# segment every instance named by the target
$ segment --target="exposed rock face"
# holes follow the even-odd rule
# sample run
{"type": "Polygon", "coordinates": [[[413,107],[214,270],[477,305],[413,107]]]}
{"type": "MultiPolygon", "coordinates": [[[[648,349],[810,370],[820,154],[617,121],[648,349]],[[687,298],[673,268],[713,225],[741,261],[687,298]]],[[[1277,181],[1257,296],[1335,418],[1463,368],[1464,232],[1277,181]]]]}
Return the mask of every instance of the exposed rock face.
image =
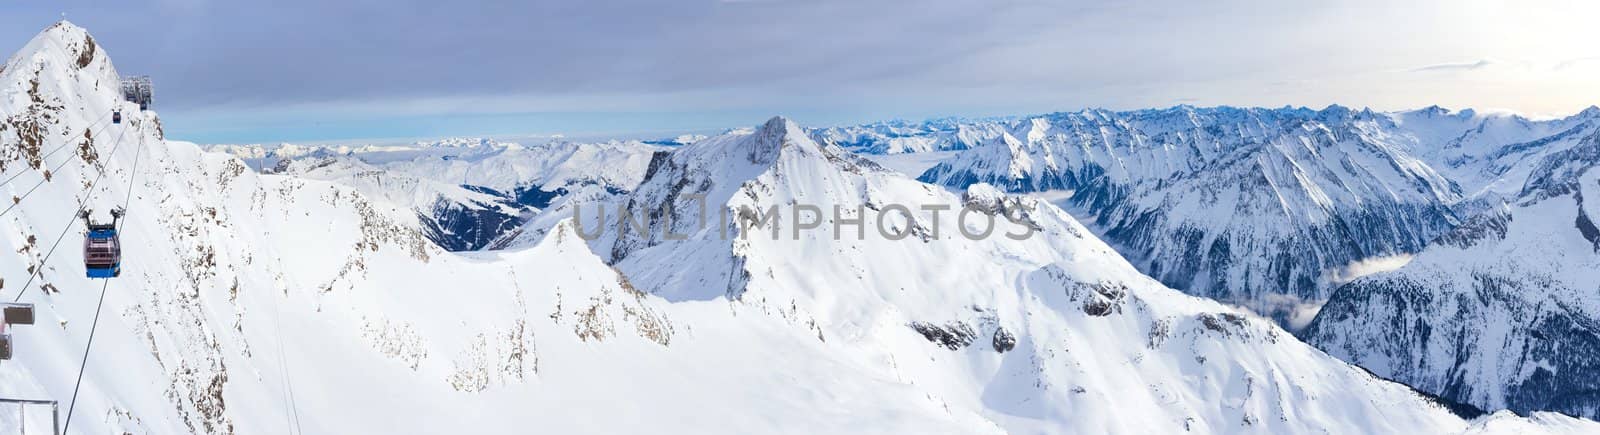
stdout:
{"type": "Polygon", "coordinates": [[[972,328],[964,323],[954,322],[943,326],[922,322],[912,322],[911,327],[929,341],[951,350],[957,350],[971,345],[976,335],[972,328]]]}
{"type": "Polygon", "coordinates": [[[991,345],[996,352],[1004,353],[1015,348],[1016,344],[1016,339],[1014,335],[1002,327],[998,327],[992,337],[991,345]]]}
{"type": "Polygon", "coordinates": [[[436,244],[449,251],[467,251],[483,249],[507,233],[516,229],[524,222],[524,216],[520,213],[508,213],[499,208],[480,203],[462,204],[440,199],[433,208],[431,215],[421,215],[425,235],[436,244]]]}

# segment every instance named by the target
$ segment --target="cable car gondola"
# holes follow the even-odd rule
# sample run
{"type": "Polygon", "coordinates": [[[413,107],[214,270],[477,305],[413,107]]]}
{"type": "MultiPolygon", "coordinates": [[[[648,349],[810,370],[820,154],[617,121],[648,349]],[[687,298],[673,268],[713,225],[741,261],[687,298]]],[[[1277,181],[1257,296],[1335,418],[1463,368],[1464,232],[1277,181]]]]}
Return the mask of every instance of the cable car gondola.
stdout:
{"type": "Polygon", "coordinates": [[[112,119],[114,124],[120,124],[122,120],[122,116],[119,110],[113,112],[112,119]]]}
{"type": "Polygon", "coordinates": [[[111,213],[113,218],[109,224],[98,224],[90,219],[90,212],[86,210],[79,214],[84,220],[88,229],[84,244],[84,258],[87,277],[92,278],[112,278],[120,276],[121,249],[116,223],[123,215],[123,209],[114,209],[111,213]]]}

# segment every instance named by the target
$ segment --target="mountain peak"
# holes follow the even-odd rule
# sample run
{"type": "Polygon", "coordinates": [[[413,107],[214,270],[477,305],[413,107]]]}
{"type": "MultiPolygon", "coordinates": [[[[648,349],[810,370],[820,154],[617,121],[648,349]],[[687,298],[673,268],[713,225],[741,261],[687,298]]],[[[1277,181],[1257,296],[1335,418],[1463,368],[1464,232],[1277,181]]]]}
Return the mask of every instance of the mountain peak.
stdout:
{"type": "Polygon", "coordinates": [[[787,133],[791,128],[798,130],[799,128],[793,121],[781,115],[776,115],[765,122],[761,128],[763,130],[772,130],[787,133]]]}
{"type": "Polygon", "coordinates": [[[63,18],[63,19],[57,21],[45,30],[61,29],[68,30],[83,30],[83,28],[63,18]]]}
{"type": "Polygon", "coordinates": [[[86,29],[64,19],[63,19],[42,30],[31,39],[29,46],[42,40],[49,40],[61,44],[75,43],[79,41],[86,40],[92,44],[93,40],[86,29]]]}
{"type": "MultiPolygon", "coordinates": [[[[7,61],[5,69],[13,69],[14,63],[33,61],[43,58],[58,59],[78,70],[92,68],[98,59],[104,64],[105,55],[88,31],[66,20],[61,20],[44,29],[34,36],[23,48],[18,51],[7,61]]],[[[109,68],[95,68],[109,70],[109,68]]]]}
{"type": "Polygon", "coordinates": [[[782,116],[774,116],[751,134],[751,140],[748,145],[749,159],[752,163],[767,164],[774,162],[784,149],[798,149],[806,152],[819,150],[819,146],[794,122],[782,116]]]}

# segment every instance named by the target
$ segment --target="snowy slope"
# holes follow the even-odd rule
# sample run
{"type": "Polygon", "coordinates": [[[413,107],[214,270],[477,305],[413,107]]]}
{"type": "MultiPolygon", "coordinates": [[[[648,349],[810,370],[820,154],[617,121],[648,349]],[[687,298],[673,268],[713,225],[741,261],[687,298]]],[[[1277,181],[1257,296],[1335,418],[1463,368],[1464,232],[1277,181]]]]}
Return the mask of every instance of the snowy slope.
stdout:
{"type": "MultiPolygon", "coordinates": [[[[898,242],[869,237],[839,240],[808,233],[800,241],[752,239],[724,244],[703,232],[685,240],[658,239],[650,233],[611,237],[612,247],[597,256],[578,228],[562,223],[525,250],[459,254],[444,252],[404,222],[413,210],[338,183],[250,171],[238,158],[162,139],[155,114],[117,103],[115,72],[102,52],[83,56],[87,32],[63,21],[37,37],[0,72],[0,108],[6,116],[4,162],[22,183],[44,179],[23,136],[71,141],[85,129],[96,139],[64,164],[0,221],[0,295],[38,303],[41,323],[15,329],[19,357],[0,365],[0,395],[68,400],[103,283],[105,299],[70,433],[525,433],[532,428],[548,432],[776,433],[1227,432],[1595,432],[1595,423],[1542,413],[1530,419],[1504,415],[1464,421],[1399,384],[1383,381],[1305,345],[1268,322],[1239,315],[1222,305],[1181,294],[1145,277],[1060,209],[977,185],[961,197],[876,168],[836,148],[819,146],[781,118],[759,129],[708,139],[657,158],[641,188],[625,195],[640,210],[681,200],[680,192],[703,192],[720,205],[911,203],[970,204],[992,213],[1027,211],[1036,238],[969,241],[924,233],[898,242]],[[111,281],[84,280],[73,219],[79,198],[101,211],[126,199],[124,274],[111,281]],[[116,103],[129,119],[115,128],[95,124],[116,103]],[[65,230],[68,246],[53,252],[48,245],[65,230]],[[709,282],[724,273],[743,282],[709,282]],[[31,265],[40,279],[24,285],[31,265]]],[[[0,430],[15,429],[16,413],[0,411],[0,430]]],[[[12,182],[0,194],[23,196],[27,186],[12,182]]],[[[47,419],[31,414],[30,432],[47,419]]],[[[928,228],[896,220],[898,228],[928,228]]]]}
{"type": "Polygon", "coordinates": [[[1591,132],[1539,153],[1540,157],[1518,165],[1512,174],[1526,174],[1514,202],[1479,217],[1437,241],[1406,266],[1394,272],[1371,276],[1340,288],[1305,333],[1307,340],[1328,352],[1390,378],[1451,399],[1488,409],[1551,410],[1593,418],[1600,415],[1600,381],[1600,266],[1600,206],[1600,135],[1591,132]]]}

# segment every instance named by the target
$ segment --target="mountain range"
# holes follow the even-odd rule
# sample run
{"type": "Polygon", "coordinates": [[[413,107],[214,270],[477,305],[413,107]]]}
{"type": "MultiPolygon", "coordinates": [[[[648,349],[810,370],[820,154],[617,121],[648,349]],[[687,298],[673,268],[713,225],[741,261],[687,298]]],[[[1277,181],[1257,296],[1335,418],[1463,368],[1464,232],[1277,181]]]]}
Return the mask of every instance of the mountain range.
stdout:
{"type": "MultiPolygon", "coordinates": [[[[997,132],[915,180],[785,118],[664,147],[644,143],[482,147],[460,154],[379,159],[348,152],[299,155],[255,167],[231,151],[165,139],[158,115],[121,100],[111,60],[86,31],[63,20],[35,37],[0,69],[0,173],[17,178],[0,186],[16,207],[0,216],[0,296],[35,304],[40,322],[12,328],[17,358],[0,363],[0,396],[61,401],[74,433],[426,433],[625,432],[768,433],[1249,432],[1594,433],[1594,421],[1540,410],[1583,411],[1584,389],[1561,370],[1519,378],[1574,386],[1570,407],[1487,407],[1475,413],[1476,396],[1420,392],[1338,350],[1355,347],[1316,337],[1309,345],[1274,322],[1225,303],[1268,294],[1333,299],[1308,329],[1311,338],[1339,331],[1338,319],[1388,307],[1416,326],[1456,316],[1361,295],[1395,290],[1371,274],[1343,286],[1272,287],[1322,273],[1302,264],[1274,266],[1279,250],[1306,249],[1324,265],[1408,252],[1427,265],[1444,239],[1494,250],[1525,246],[1519,224],[1573,220],[1578,236],[1595,205],[1574,199],[1594,190],[1594,174],[1573,163],[1594,141],[1573,138],[1566,154],[1539,146],[1495,147],[1494,159],[1463,142],[1457,165],[1438,173],[1415,142],[1389,142],[1401,119],[1371,112],[1185,108],[1148,112],[1139,124],[1102,112],[955,128],[955,136],[997,132]],[[112,280],[87,280],[76,241],[81,208],[102,212],[122,206],[123,273],[112,280]],[[1229,233],[1224,267],[1195,269],[1237,274],[1205,292],[1146,271],[1181,270],[1186,246],[1214,246],[1229,233]],[[1453,181],[1445,175],[1525,167],[1516,156],[1541,159],[1515,201],[1496,206],[1486,193],[1505,183],[1453,181]],[[469,232],[440,224],[440,204],[492,215],[532,215],[469,232]],[[1228,211],[1268,228],[1244,232],[1229,222],[1200,227],[1202,214],[1228,211]],[[964,238],[978,224],[939,209],[997,222],[993,237],[964,238]],[[1129,236],[1164,237],[1168,228],[1189,228],[1188,241],[1130,243],[1129,236]],[[989,177],[998,147],[1027,151],[1007,155],[1010,178],[989,177]],[[1308,242],[1305,236],[1338,227],[1333,237],[1379,237],[1371,242],[1308,242]],[[1029,190],[1074,189],[1064,208],[1029,190]],[[450,237],[465,237],[493,250],[446,250],[450,237]],[[1056,140],[1096,151],[1079,155],[1051,146],[1056,140]],[[1102,211],[1086,225],[1074,216],[1088,206],[1102,211]],[[1496,209],[1511,217],[1469,228],[1496,209]],[[1069,142],[1095,131],[1110,142],[1069,142]],[[1194,182],[1205,173],[1234,180],[1194,182]]],[[[25,409],[26,422],[0,411],[0,430],[48,431],[45,410],[25,409]]],[[[1512,333],[1540,334],[1593,323],[1554,315],[1512,333]]],[[[1391,328],[1392,334],[1350,332],[1344,339],[1431,346],[1391,328]]],[[[1584,314],[1587,301],[1539,308],[1584,314]]],[[[1471,377],[1482,388],[1501,378],[1471,377]]]]}
{"type": "MultiPolygon", "coordinates": [[[[1436,107],[1400,112],[1378,112],[1333,106],[1321,110],[1181,107],[1120,112],[1097,110],[957,123],[965,131],[996,131],[992,137],[925,170],[919,179],[956,188],[986,182],[1013,192],[1036,192],[1069,209],[1148,274],[1173,287],[1260,312],[1297,331],[1314,322],[1305,339],[1343,359],[1450,400],[1488,409],[1555,410],[1594,418],[1600,397],[1593,394],[1593,326],[1598,317],[1581,307],[1596,296],[1592,222],[1582,210],[1582,181],[1597,151],[1590,143],[1600,123],[1600,108],[1591,107],[1572,116],[1547,119],[1436,107]],[[1521,237],[1520,227],[1540,235],[1521,237]]],[[[870,152],[884,147],[867,143],[858,149],[870,152]]],[[[929,122],[948,131],[951,120],[929,122]]]]}

